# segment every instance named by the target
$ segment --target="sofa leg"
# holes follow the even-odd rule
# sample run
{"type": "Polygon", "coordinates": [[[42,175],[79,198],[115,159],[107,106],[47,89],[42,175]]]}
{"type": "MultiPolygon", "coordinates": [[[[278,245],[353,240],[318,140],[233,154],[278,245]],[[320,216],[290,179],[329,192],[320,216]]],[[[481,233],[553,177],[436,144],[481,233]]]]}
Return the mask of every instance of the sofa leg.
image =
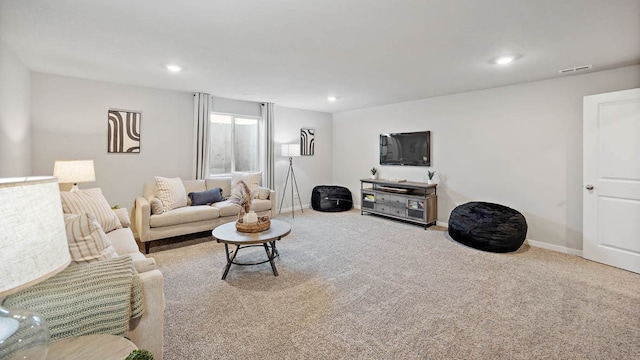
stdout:
{"type": "Polygon", "coordinates": [[[145,245],[145,253],[148,254],[149,254],[150,244],[150,242],[148,241],[144,243],[145,245]]]}

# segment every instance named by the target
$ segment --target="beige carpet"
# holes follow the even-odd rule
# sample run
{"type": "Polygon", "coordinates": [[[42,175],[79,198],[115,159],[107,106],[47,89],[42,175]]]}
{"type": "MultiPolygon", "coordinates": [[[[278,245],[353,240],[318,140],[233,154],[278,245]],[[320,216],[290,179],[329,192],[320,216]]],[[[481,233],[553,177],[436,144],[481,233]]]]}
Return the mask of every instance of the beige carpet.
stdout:
{"type": "MultiPolygon", "coordinates": [[[[220,280],[225,263],[223,246],[208,236],[150,248],[165,277],[166,310],[165,359],[583,359],[640,359],[640,275],[551,251],[525,246],[515,253],[497,254],[478,251],[456,243],[442,229],[426,231],[421,227],[369,215],[361,216],[358,210],[341,213],[323,213],[306,210],[294,218],[280,215],[276,218],[292,223],[292,233],[277,244],[281,255],[276,261],[280,276],[273,277],[268,263],[251,267],[232,266],[227,281],[220,280]]],[[[265,257],[263,249],[252,248],[240,251],[241,261],[265,257]]]]}

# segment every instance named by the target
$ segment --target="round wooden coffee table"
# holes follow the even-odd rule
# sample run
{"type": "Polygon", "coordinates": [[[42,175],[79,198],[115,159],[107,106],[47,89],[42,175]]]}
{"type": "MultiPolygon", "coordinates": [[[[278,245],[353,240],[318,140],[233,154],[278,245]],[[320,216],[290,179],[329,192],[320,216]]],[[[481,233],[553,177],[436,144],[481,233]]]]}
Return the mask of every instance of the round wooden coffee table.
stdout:
{"type": "Polygon", "coordinates": [[[279,276],[273,260],[279,255],[276,245],[276,241],[287,235],[291,232],[291,226],[287,223],[282,221],[271,219],[271,224],[270,228],[264,231],[256,233],[245,233],[237,231],[235,225],[235,221],[224,224],[217,227],[212,231],[212,235],[218,243],[224,243],[227,262],[224,272],[222,276],[222,280],[226,279],[231,264],[246,266],[247,265],[256,265],[269,262],[274,275],[279,276]],[[235,261],[238,252],[241,248],[252,247],[263,246],[267,255],[268,259],[260,262],[248,263],[241,263],[235,261]],[[236,245],[236,249],[230,253],[228,247],[229,244],[236,245]]]}

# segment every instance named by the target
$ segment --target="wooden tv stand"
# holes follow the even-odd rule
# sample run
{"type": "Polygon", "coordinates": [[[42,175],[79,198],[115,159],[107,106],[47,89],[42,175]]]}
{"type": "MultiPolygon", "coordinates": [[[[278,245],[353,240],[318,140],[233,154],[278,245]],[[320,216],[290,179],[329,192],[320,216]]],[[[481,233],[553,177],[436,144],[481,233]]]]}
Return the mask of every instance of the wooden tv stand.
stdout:
{"type": "Polygon", "coordinates": [[[361,179],[361,214],[370,213],[420,224],[425,225],[425,229],[430,225],[435,225],[437,220],[437,195],[436,190],[437,184],[430,184],[418,182],[411,182],[407,181],[399,182],[381,179],[361,179]]]}

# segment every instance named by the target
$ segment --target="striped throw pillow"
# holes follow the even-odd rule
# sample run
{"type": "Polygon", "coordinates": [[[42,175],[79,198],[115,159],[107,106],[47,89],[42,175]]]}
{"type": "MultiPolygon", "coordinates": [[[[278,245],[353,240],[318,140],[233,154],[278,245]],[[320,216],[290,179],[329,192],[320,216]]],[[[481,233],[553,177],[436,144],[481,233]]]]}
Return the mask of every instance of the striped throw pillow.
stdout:
{"type": "Polygon", "coordinates": [[[64,213],[80,215],[86,213],[93,214],[102,227],[102,230],[107,233],[116,229],[122,228],[121,224],[117,216],[113,211],[103,194],[100,188],[92,188],[94,189],[79,190],[72,192],[61,192],[62,204],[64,213]]]}
{"type": "Polygon", "coordinates": [[[157,197],[162,201],[164,213],[176,208],[187,206],[187,196],[186,191],[181,179],[179,177],[175,178],[168,178],[155,176],[155,180],[157,191],[157,197]]]}
{"type": "Polygon", "coordinates": [[[80,215],[74,214],[64,214],[64,218],[69,250],[73,264],[87,263],[119,257],[114,247],[96,219],[92,214],[85,213],[80,215]]]}

